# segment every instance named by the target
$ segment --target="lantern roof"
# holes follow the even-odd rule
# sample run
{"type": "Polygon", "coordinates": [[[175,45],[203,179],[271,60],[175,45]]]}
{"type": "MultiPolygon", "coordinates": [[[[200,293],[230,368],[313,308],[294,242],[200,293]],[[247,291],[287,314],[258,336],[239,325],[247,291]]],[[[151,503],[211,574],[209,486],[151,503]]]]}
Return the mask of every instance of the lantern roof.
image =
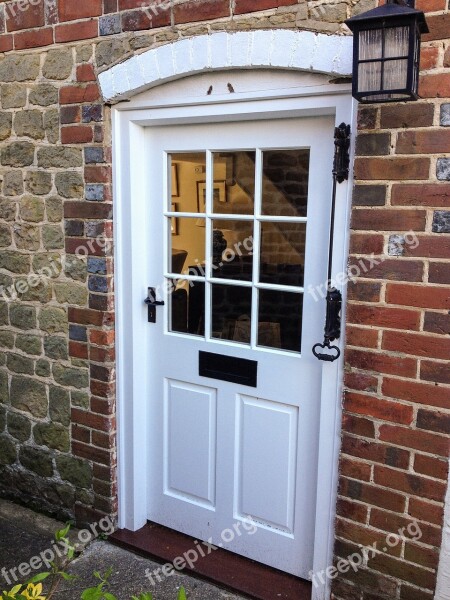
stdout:
{"type": "Polygon", "coordinates": [[[394,3],[389,3],[374,9],[355,16],[345,21],[346,25],[353,31],[355,28],[359,29],[361,25],[366,24],[368,25],[380,21],[386,20],[390,22],[394,25],[395,20],[407,19],[412,17],[416,17],[418,22],[419,28],[421,33],[428,33],[429,29],[423,12],[412,8],[394,3]]]}

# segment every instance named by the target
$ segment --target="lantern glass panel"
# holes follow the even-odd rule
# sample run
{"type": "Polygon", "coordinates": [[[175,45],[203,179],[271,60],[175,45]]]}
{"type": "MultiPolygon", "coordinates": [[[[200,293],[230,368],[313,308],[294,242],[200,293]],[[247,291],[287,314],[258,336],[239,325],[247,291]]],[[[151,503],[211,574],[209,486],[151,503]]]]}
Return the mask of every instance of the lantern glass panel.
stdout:
{"type": "Polygon", "coordinates": [[[382,58],[383,42],[383,29],[369,29],[360,31],[359,36],[359,56],[360,60],[369,60],[382,58]]]}
{"type": "Polygon", "coordinates": [[[384,66],[384,89],[389,90],[396,90],[405,89],[407,86],[408,64],[408,59],[403,60],[391,60],[386,62],[384,66]]]}
{"type": "Polygon", "coordinates": [[[385,58],[398,57],[407,57],[409,53],[409,26],[404,27],[393,27],[385,30],[385,58]]]}
{"type": "Polygon", "coordinates": [[[382,74],[382,63],[380,62],[359,63],[358,84],[358,92],[366,92],[378,90],[381,90],[382,74]]]}

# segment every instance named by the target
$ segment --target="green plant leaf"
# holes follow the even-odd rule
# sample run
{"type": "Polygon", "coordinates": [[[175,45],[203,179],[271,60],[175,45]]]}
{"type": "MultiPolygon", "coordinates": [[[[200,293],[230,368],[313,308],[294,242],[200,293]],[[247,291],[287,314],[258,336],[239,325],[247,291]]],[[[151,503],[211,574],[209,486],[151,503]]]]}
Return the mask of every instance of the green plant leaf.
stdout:
{"type": "Polygon", "coordinates": [[[106,600],[117,600],[116,596],[113,595],[113,594],[106,592],[105,591],[103,595],[105,599],[106,600]]]}
{"type": "Polygon", "coordinates": [[[43,572],[36,575],[27,581],[26,584],[27,585],[30,583],[37,583],[42,581],[48,578],[51,574],[50,572],[43,572]]]}
{"type": "Polygon", "coordinates": [[[72,575],[61,571],[57,573],[65,580],[68,581],[72,581],[78,578],[76,575],[72,575]]]}
{"type": "Polygon", "coordinates": [[[65,528],[56,531],[55,535],[55,539],[58,541],[59,541],[66,537],[71,527],[71,523],[67,523],[65,528]]]}
{"type": "Polygon", "coordinates": [[[186,592],[184,587],[181,587],[178,593],[178,600],[187,600],[186,592]]]}
{"type": "Polygon", "coordinates": [[[89,588],[85,590],[84,591],[81,596],[81,600],[101,600],[103,593],[101,589],[100,590],[98,585],[97,587],[89,588]]]}

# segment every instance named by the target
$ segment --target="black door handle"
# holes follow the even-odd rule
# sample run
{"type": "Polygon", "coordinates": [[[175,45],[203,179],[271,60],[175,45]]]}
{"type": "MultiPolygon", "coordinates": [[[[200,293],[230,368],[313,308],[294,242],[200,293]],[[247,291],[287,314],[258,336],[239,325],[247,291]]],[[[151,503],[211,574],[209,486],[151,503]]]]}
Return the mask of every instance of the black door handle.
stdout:
{"type": "Polygon", "coordinates": [[[144,300],[145,304],[147,304],[148,308],[148,323],[156,323],[156,306],[162,306],[165,304],[164,301],[156,300],[156,292],[155,288],[149,287],[148,290],[148,297],[144,300]]]}

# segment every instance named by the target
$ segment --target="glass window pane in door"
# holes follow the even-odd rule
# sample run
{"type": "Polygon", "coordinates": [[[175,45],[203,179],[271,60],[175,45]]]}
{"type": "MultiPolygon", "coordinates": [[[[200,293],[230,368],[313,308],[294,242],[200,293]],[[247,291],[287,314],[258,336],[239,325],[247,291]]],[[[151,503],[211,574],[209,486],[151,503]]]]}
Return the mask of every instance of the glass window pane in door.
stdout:
{"type": "Polygon", "coordinates": [[[228,285],[224,285],[212,284],[212,330],[211,335],[213,338],[230,340],[239,343],[249,344],[251,339],[251,315],[252,293],[251,288],[228,285]]]}
{"type": "Polygon", "coordinates": [[[202,183],[206,180],[206,152],[192,152],[190,153],[173,153],[169,155],[169,203],[168,210],[172,211],[183,212],[201,213],[204,212],[203,191],[202,183]]]}
{"type": "Polygon", "coordinates": [[[260,277],[260,283],[303,287],[304,279],[305,248],[306,236],[306,224],[289,222],[262,222],[261,227],[260,277]]]}
{"type": "Polygon", "coordinates": [[[253,257],[253,221],[224,220],[214,220],[213,225],[212,248],[211,253],[213,265],[212,272],[213,277],[225,279],[232,279],[248,281],[252,281],[253,257]]]}
{"type": "Polygon", "coordinates": [[[198,336],[204,336],[205,283],[202,281],[195,282],[182,279],[168,279],[169,299],[169,331],[179,333],[187,333],[198,336]]]}
{"type": "Polygon", "coordinates": [[[255,173],[256,151],[236,151],[230,152],[213,153],[213,178],[214,182],[213,193],[213,212],[221,214],[241,214],[250,215],[254,213],[255,182],[255,173]]]}
{"type": "Polygon", "coordinates": [[[296,149],[294,150],[276,150],[264,151],[263,156],[262,210],[263,215],[283,216],[306,217],[307,209],[310,153],[309,149],[296,149]]]}
{"type": "Polygon", "coordinates": [[[205,257],[206,219],[201,217],[179,217],[173,216],[167,218],[170,230],[171,250],[167,267],[168,271],[174,273],[185,273],[193,275],[199,274],[191,271],[197,270],[198,266],[204,265],[205,257]]]}
{"type": "Polygon", "coordinates": [[[258,345],[263,347],[276,348],[297,352],[301,351],[302,316],[303,300],[303,294],[277,291],[273,290],[259,290],[258,318],[258,345]]]}

